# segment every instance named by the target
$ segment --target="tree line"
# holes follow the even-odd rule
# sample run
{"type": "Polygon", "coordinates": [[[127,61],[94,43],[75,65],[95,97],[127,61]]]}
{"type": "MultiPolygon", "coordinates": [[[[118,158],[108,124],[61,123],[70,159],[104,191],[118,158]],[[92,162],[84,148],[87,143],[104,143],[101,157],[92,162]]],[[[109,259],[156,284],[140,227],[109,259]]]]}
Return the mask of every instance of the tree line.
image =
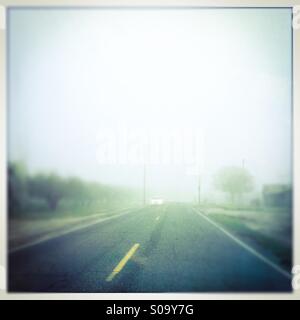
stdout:
{"type": "Polygon", "coordinates": [[[127,205],[136,200],[136,191],[124,187],[120,187],[102,184],[95,182],[88,182],[77,177],[62,177],[55,173],[45,173],[29,174],[24,164],[20,163],[10,163],[8,167],[8,207],[10,215],[18,215],[25,212],[36,211],[42,211],[55,212],[59,210],[62,202],[72,204],[79,204],[96,203],[99,207],[104,208],[115,207],[119,205],[127,205]]]}

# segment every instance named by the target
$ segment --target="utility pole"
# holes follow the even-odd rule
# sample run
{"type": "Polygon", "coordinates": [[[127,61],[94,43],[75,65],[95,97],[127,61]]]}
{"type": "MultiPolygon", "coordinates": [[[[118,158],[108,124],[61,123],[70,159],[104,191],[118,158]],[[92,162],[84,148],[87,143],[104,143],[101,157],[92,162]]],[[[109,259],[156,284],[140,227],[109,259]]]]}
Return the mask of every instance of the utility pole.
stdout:
{"type": "Polygon", "coordinates": [[[201,179],[200,174],[199,172],[198,181],[198,205],[200,205],[200,201],[201,189],[201,179]]]}
{"type": "Polygon", "coordinates": [[[143,175],[143,204],[146,205],[146,165],[144,162],[143,175]]]}
{"type": "Polygon", "coordinates": [[[197,185],[198,193],[198,206],[200,206],[201,198],[201,171],[202,173],[200,162],[198,165],[198,187],[197,185]]]}

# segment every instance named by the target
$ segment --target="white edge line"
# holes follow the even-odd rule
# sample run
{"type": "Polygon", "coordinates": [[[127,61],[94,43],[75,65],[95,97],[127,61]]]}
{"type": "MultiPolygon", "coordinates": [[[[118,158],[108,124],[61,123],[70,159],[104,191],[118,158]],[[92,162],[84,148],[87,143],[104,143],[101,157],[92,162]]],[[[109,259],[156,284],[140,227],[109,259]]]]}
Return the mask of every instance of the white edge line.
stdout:
{"type": "Polygon", "coordinates": [[[212,224],[218,229],[221,231],[238,244],[249,252],[268,265],[283,275],[287,278],[290,279],[292,278],[291,274],[264,256],[236,237],[226,230],[221,226],[194,208],[192,208],[196,213],[205,219],[212,224]]]}
{"type": "MultiPolygon", "coordinates": [[[[58,231],[55,235],[51,234],[45,235],[38,239],[33,241],[26,244],[21,245],[9,250],[9,254],[15,253],[16,252],[41,243],[50,240],[60,237],[73,232],[87,228],[93,225],[95,225],[101,223],[105,221],[114,219],[122,216],[135,211],[136,210],[131,210],[115,215],[111,217],[97,219],[97,220],[87,223],[86,224],[74,227],[67,230],[58,231]]],[[[135,209],[138,210],[140,209],[135,209]]]]}

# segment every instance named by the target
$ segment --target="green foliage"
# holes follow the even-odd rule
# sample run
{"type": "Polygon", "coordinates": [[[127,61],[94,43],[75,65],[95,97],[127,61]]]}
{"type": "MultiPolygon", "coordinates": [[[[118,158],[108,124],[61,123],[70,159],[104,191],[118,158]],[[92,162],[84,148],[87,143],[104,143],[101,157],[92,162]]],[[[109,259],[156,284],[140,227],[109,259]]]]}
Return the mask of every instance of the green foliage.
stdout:
{"type": "Polygon", "coordinates": [[[26,205],[26,201],[28,196],[27,191],[27,176],[26,167],[21,163],[12,163],[14,164],[9,164],[8,169],[8,205],[9,211],[15,213],[24,211],[26,205]]]}
{"type": "Polygon", "coordinates": [[[250,174],[245,168],[237,167],[224,167],[219,171],[215,177],[215,185],[217,189],[230,195],[232,203],[235,203],[237,198],[239,198],[244,193],[252,191],[253,187],[253,178],[250,174]]]}
{"type": "Polygon", "coordinates": [[[47,203],[50,210],[56,210],[59,202],[67,193],[66,184],[60,177],[54,174],[48,174],[50,175],[43,174],[39,174],[35,176],[28,178],[27,182],[29,190],[29,194],[34,197],[44,199],[47,203]]]}

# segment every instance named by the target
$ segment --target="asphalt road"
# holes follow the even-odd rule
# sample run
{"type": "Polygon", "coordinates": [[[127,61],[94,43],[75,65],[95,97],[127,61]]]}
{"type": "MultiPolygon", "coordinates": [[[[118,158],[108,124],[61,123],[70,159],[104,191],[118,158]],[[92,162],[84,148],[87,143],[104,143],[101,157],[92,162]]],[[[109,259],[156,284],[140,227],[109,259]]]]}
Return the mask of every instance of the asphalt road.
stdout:
{"type": "Polygon", "coordinates": [[[173,205],[150,206],[135,212],[76,231],[9,254],[9,290],[16,292],[250,292],[291,291],[291,280],[240,245],[187,205],[171,204],[173,205]]]}

